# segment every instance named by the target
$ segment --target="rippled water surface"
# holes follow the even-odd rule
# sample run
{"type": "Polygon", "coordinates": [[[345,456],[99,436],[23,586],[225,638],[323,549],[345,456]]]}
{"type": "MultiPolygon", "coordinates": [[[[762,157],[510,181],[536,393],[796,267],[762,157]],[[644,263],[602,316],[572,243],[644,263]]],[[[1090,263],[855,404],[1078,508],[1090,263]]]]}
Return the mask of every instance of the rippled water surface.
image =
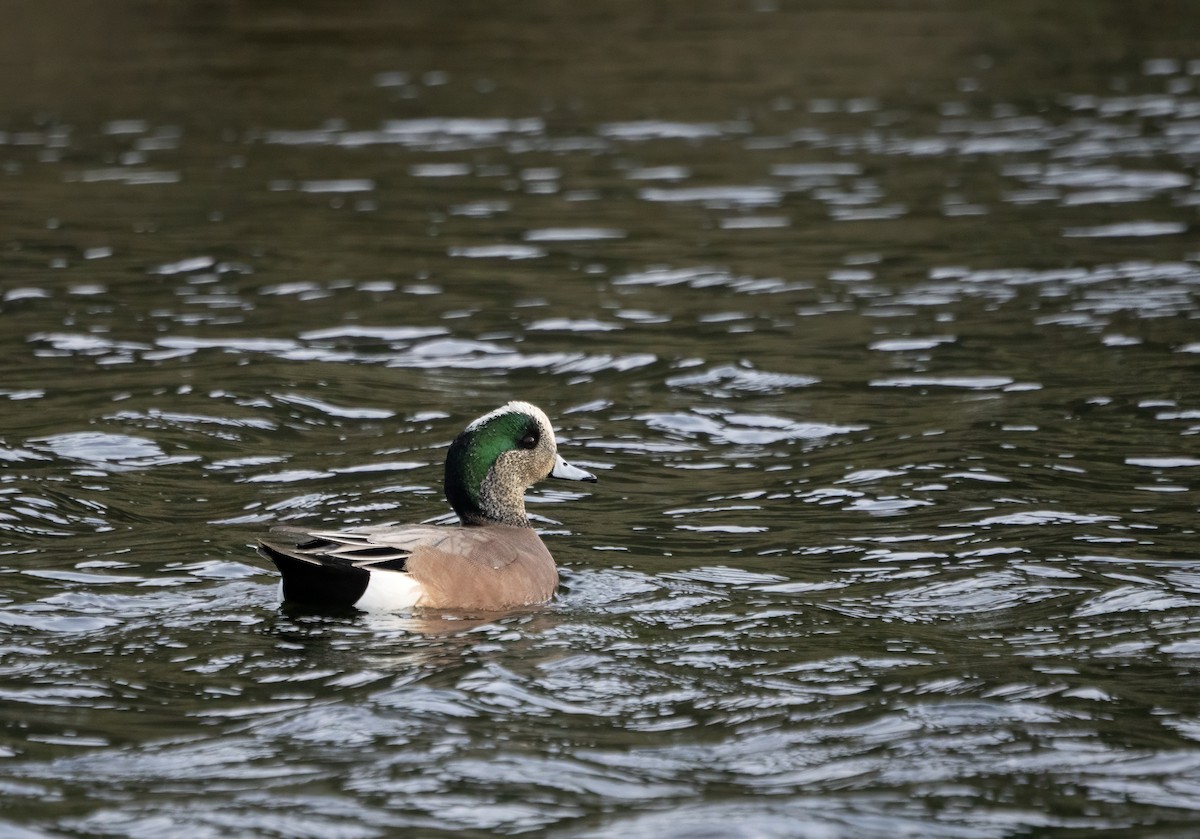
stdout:
{"type": "Polygon", "coordinates": [[[1200,500],[1200,190],[1200,15],[1192,5],[1111,2],[515,4],[238,4],[44,3],[9,20],[0,39],[0,830],[14,837],[352,837],[465,835],[823,837],[1190,836],[1200,820],[1200,500]],[[440,517],[444,448],[467,421],[512,397],[538,402],[555,420],[564,454],[601,476],[598,485],[537,487],[530,507],[563,572],[560,596],[546,608],[506,616],[324,614],[280,608],[275,573],[247,547],[270,523],[371,523],[440,517]]]}

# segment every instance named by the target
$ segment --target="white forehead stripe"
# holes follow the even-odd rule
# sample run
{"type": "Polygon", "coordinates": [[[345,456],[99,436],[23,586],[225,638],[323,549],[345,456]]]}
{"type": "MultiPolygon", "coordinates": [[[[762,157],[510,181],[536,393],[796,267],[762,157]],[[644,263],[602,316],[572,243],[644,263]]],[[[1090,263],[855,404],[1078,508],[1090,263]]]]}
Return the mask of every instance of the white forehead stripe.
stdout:
{"type": "Polygon", "coordinates": [[[521,401],[510,401],[510,402],[474,420],[466,426],[466,431],[473,431],[497,417],[509,413],[520,413],[528,415],[539,421],[548,430],[550,426],[548,419],[540,409],[530,403],[521,401]]]}

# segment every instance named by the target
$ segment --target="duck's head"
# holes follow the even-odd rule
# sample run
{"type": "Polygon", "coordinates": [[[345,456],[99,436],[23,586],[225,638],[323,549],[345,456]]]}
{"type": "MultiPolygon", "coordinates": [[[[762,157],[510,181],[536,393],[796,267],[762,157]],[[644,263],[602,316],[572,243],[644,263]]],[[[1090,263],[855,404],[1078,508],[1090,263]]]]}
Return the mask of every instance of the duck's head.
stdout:
{"type": "Polygon", "coordinates": [[[558,455],[554,433],[548,418],[538,407],[525,402],[513,401],[471,422],[449,447],[445,467],[444,489],[447,499],[464,525],[497,523],[515,526],[529,526],[523,495],[528,487],[549,476],[571,480],[596,481],[596,477],[589,472],[570,465],[558,455]]]}

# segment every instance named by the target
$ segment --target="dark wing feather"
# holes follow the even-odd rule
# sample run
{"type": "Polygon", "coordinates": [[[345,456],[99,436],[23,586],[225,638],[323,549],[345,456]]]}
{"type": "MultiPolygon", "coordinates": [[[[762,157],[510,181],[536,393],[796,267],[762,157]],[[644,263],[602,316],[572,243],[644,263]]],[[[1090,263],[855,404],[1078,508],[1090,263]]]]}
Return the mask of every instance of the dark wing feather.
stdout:
{"type": "Polygon", "coordinates": [[[339,531],[322,531],[286,526],[273,527],[268,537],[259,540],[260,549],[268,552],[269,558],[274,558],[273,554],[280,554],[315,565],[369,570],[374,569],[404,571],[408,559],[414,550],[425,545],[437,545],[442,542],[445,534],[455,532],[456,528],[417,525],[401,527],[391,526],[378,526],[339,531]]]}

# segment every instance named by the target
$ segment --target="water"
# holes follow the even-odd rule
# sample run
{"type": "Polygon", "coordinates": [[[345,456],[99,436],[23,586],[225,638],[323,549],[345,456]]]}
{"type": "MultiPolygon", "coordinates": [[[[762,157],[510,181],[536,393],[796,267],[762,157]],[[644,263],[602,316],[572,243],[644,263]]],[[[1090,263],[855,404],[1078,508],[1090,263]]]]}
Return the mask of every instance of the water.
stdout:
{"type": "Polygon", "coordinates": [[[931,4],[866,10],[821,4],[612,4],[585,10],[531,2],[495,9],[379,4],[307,12],[183,3],[149,14],[136,3],[30,11],[4,30],[0,82],[0,497],[0,833],[19,837],[464,835],[826,837],[1190,836],[1200,816],[1200,574],[1196,569],[1200,253],[1195,240],[1200,67],[1192,8],[1111,2],[931,4]],[[439,472],[446,445],[467,420],[512,397],[547,408],[568,458],[602,476],[597,486],[539,486],[530,507],[562,569],[561,595],[546,608],[501,617],[317,614],[280,608],[273,571],[247,547],[268,524],[409,521],[444,515],[439,472]]]}

